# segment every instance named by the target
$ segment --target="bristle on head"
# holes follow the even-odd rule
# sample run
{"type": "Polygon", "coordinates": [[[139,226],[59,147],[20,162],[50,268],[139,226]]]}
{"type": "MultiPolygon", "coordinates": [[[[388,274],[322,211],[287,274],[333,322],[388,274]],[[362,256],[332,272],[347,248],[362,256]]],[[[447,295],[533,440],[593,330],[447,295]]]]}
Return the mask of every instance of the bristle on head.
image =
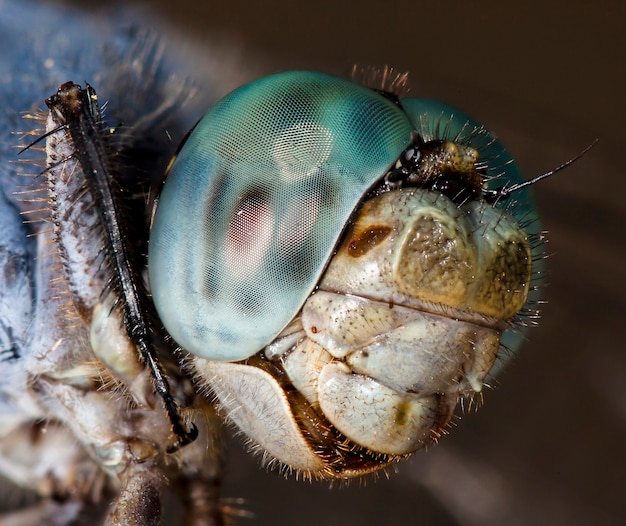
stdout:
{"type": "Polygon", "coordinates": [[[393,94],[399,98],[406,96],[410,89],[408,83],[408,72],[401,72],[390,66],[386,65],[382,68],[367,66],[362,66],[354,65],[351,74],[351,80],[372,89],[388,92],[393,94]]]}

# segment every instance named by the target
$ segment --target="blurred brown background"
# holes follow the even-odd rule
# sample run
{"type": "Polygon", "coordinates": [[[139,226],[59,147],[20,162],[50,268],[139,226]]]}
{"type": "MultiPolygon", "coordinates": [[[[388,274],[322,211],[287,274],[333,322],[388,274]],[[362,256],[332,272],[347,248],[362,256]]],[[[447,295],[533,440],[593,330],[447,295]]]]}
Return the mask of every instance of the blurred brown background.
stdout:
{"type": "Polygon", "coordinates": [[[403,466],[387,480],[368,481],[365,487],[329,490],[327,485],[296,482],[259,469],[237,442],[230,448],[225,497],[244,497],[246,508],[256,514],[256,520],[239,519],[239,524],[326,525],[425,524],[429,525],[622,524],[626,506],[626,183],[623,156],[626,150],[625,3],[616,1],[590,2],[543,1],[509,2],[420,1],[416,0],[287,2],[161,0],[143,4],[146,24],[158,27],[200,65],[220,59],[214,49],[234,54],[233,65],[242,75],[232,83],[282,69],[317,69],[346,75],[353,64],[381,66],[386,63],[411,73],[412,96],[435,97],[463,108],[499,135],[519,162],[528,177],[550,169],[572,157],[598,137],[601,142],[573,167],[535,188],[546,229],[550,230],[548,303],[539,328],[494,391],[487,392],[481,412],[464,416],[457,429],[438,446],[403,466]]]}

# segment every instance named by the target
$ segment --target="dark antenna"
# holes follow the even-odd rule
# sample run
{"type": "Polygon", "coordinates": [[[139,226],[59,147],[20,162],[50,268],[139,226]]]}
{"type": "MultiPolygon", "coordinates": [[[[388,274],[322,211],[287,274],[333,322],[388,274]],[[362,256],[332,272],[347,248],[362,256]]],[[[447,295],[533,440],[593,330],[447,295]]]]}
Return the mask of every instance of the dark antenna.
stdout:
{"type": "Polygon", "coordinates": [[[588,151],[598,143],[598,139],[595,139],[592,143],[581,152],[573,158],[562,164],[554,169],[539,175],[529,180],[508,187],[504,186],[500,188],[486,192],[489,200],[494,202],[525,187],[532,185],[563,170],[585,155],[588,151]]]}

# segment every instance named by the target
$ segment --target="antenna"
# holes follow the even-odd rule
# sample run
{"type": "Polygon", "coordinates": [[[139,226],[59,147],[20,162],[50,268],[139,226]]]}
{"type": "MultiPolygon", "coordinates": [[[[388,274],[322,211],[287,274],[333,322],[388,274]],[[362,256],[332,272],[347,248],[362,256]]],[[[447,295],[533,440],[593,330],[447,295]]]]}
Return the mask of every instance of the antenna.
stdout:
{"type": "Polygon", "coordinates": [[[569,166],[586,154],[588,151],[598,143],[598,139],[595,139],[592,143],[581,152],[573,158],[562,164],[554,169],[539,175],[527,181],[507,187],[506,185],[498,189],[486,191],[487,197],[490,202],[495,202],[504,197],[523,188],[534,184],[561,171],[569,166]]]}

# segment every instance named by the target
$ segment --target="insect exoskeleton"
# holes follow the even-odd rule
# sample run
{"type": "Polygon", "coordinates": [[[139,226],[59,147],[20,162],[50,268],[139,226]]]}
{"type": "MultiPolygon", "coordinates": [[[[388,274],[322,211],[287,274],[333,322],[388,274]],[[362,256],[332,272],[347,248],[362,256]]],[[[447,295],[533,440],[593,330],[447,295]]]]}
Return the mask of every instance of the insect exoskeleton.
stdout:
{"type": "Polygon", "coordinates": [[[229,94],[200,121],[182,147],[164,184],[154,219],[149,245],[149,274],[155,304],[166,329],[183,349],[190,352],[199,383],[211,391],[225,413],[264,453],[266,460],[315,478],[348,478],[375,471],[438,439],[450,421],[460,397],[480,390],[500,351],[502,333],[514,328],[516,317],[527,301],[533,269],[530,242],[515,213],[529,215],[526,209],[488,197],[495,179],[502,186],[519,177],[516,166],[502,158],[507,152],[477,124],[439,103],[394,97],[329,75],[311,72],[288,72],[260,79],[229,94]],[[443,122],[443,138],[432,130],[443,122]],[[497,167],[488,161],[498,156],[497,167]]]}

